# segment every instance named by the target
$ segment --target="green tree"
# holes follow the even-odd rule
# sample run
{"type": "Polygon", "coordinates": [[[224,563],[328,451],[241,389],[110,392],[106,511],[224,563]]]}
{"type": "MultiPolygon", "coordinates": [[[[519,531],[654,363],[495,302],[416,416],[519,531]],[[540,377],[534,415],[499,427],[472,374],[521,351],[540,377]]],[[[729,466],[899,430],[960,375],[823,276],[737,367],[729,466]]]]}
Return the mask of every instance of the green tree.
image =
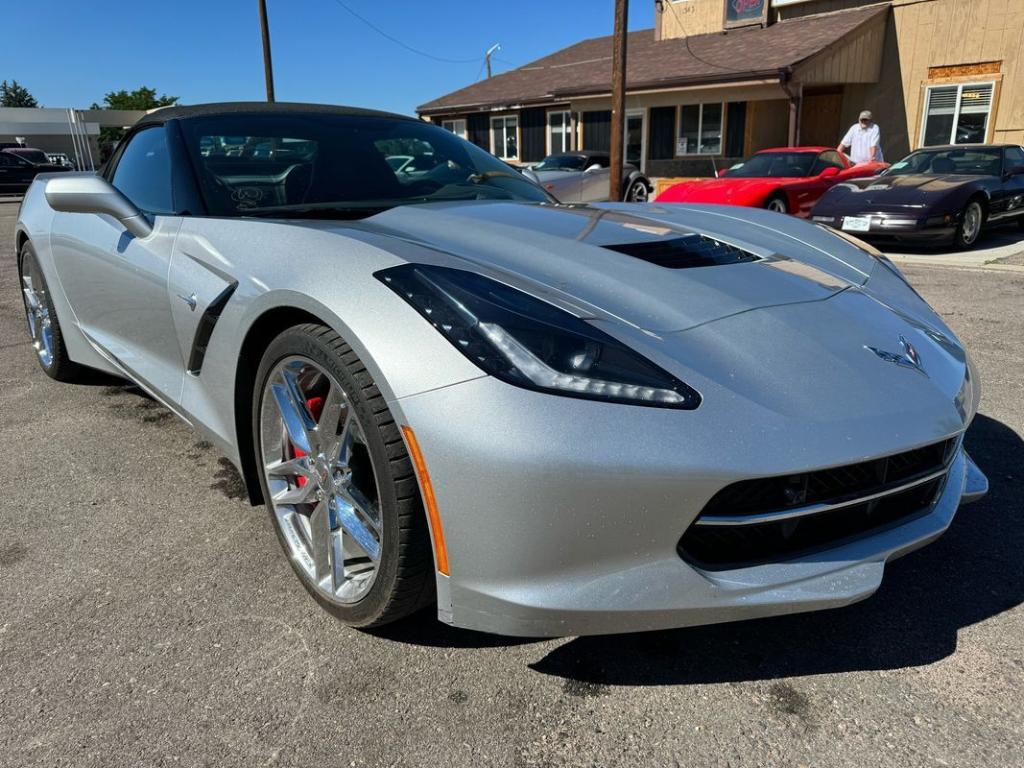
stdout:
{"type": "Polygon", "coordinates": [[[13,79],[9,84],[5,79],[0,84],[0,107],[19,107],[38,108],[39,104],[29,91],[13,79]]]}
{"type": "MultiPolygon", "coordinates": [[[[103,104],[92,103],[92,109],[133,110],[149,110],[161,107],[174,105],[178,101],[178,96],[158,95],[155,89],[142,86],[133,91],[122,90],[105,93],[103,104]]],[[[125,132],[125,128],[103,127],[100,132],[99,141],[101,162],[105,162],[125,132]]]]}

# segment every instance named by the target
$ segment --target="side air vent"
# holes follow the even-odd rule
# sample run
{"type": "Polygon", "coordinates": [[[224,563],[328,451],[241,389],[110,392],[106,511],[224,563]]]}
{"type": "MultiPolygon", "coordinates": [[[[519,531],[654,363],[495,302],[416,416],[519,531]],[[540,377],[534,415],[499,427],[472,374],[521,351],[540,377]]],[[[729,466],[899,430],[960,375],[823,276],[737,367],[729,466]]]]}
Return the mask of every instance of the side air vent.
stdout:
{"type": "Polygon", "coordinates": [[[671,269],[683,269],[734,264],[760,260],[758,256],[704,235],[693,234],[670,239],[603,246],[608,249],[649,262],[655,265],[671,269]]]}

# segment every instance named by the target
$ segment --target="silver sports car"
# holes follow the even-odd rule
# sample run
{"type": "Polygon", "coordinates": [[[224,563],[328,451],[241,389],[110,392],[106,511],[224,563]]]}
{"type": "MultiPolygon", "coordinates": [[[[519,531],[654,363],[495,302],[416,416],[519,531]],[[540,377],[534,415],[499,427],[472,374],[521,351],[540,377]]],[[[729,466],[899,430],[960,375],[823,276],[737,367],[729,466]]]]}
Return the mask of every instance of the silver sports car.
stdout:
{"type": "Polygon", "coordinates": [[[718,622],[839,606],[867,597],[878,588],[887,562],[937,538],[962,504],[983,495],[988,483],[961,445],[980,398],[976,374],[960,342],[887,260],[852,238],[817,225],[760,210],[710,206],[564,205],[494,157],[436,126],[392,114],[307,105],[227,104],[163,109],[132,128],[102,173],[40,176],[28,191],[17,224],[18,259],[30,334],[44,372],[70,382],[90,367],[128,378],[211,439],[240,470],[254,504],[266,503],[285,555],[316,601],[352,626],[376,626],[432,604],[444,623],[528,637],[619,632],[718,622]],[[428,146],[439,163],[412,180],[396,174],[386,159],[410,145],[428,146]]]}
{"type": "MultiPolygon", "coordinates": [[[[523,174],[543,187],[561,203],[584,202],[601,202],[609,200],[610,184],[610,158],[607,152],[576,151],[548,156],[538,164],[523,170],[523,174]]],[[[652,187],[650,181],[633,165],[625,164],[622,171],[620,193],[616,199],[628,202],[647,202],[652,187]]]]}

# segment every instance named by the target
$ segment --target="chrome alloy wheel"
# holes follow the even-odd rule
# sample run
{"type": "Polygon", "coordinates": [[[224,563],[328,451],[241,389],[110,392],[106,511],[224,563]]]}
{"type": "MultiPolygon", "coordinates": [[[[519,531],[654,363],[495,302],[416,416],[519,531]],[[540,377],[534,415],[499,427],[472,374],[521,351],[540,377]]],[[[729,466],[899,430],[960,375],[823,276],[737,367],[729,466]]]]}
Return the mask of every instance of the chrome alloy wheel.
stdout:
{"type": "Polygon", "coordinates": [[[378,570],[383,544],[383,530],[378,480],[364,433],[348,396],[337,380],[309,358],[293,355],[278,362],[265,382],[260,408],[260,448],[266,482],[276,522],[282,532],[288,553],[321,595],[332,603],[349,604],[360,601],[372,586],[378,570]]]}
{"type": "Polygon", "coordinates": [[[971,202],[966,208],[963,215],[962,232],[962,238],[965,244],[971,245],[977,238],[980,231],[983,217],[982,209],[979,203],[975,202],[971,202]]]}
{"type": "Polygon", "coordinates": [[[766,206],[767,210],[783,214],[788,213],[786,202],[781,197],[775,197],[768,201],[766,206]]]}
{"type": "Polygon", "coordinates": [[[23,261],[21,279],[28,326],[32,339],[32,343],[43,366],[48,369],[53,361],[54,344],[50,314],[45,297],[46,287],[33,258],[26,257],[23,261]]]}
{"type": "Polygon", "coordinates": [[[635,182],[630,188],[627,197],[627,201],[640,203],[648,201],[649,193],[646,185],[641,182],[635,182]]]}

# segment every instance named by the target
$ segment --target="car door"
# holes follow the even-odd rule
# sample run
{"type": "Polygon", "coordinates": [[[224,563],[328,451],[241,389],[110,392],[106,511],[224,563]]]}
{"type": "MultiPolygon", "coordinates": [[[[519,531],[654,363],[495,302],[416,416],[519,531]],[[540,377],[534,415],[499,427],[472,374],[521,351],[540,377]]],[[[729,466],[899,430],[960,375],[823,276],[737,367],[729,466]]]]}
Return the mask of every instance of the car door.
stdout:
{"type": "Polygon", "coordinates": [[[605,156],[592,156],[588,161],[588,168],[596,165],[600,167],[590,170],[585,170],[582,177],[581,188],[581,201],[590,202],[607,201],[609,197],[610,169],[610,159],[605,156]]]}
{"type": "Polygon", "coordinates": [[[185,365],[173,326],[168,289],[168,271],[175,238],[183,220],[175,212],[172,187],[171,158],[165,126],[151,126],[134,133],[115,158],[108,180],[153,221],[152,234],[142,239],[131,235],[115,218],[104,214],[78,213],[56,213],[51,232],[51,248],[58,277],[82,330],[96,348],[151,393],[172,405],[179,402],[185,365]]]}
{"type": "Polygon", "coordinates": [[[21,192],[27,189],[35,175],[35,170],[31,163],[11,153],[0,151],[0,192],[21,192]]]}
{"type": "Polygon", "coordinates": [[[990,219],[1015,219],[1024,214],[1024,173],[1014,173],[1015,169],[1024,168],[1024,150],[1020,147],[1005,147],[1003,151],[1001,185],[992,195],[990,219]]]}

